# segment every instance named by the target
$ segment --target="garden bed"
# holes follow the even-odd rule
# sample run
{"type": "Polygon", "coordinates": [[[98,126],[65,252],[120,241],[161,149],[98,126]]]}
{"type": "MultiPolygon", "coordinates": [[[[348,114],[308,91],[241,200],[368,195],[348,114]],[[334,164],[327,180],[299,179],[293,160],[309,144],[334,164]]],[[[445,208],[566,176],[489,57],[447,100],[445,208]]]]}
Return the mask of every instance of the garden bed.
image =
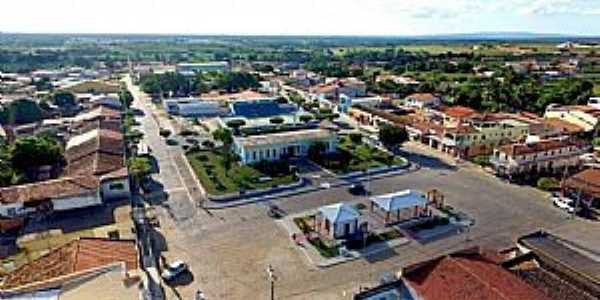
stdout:
{"type": "Polygon", "coordinates": [[[293,219],[293,221],[300,231],[305,235],[308,242],[319,252],[322,257],[327,258],[331,258],[335,257],[339,255],[339,250],[337,246],[333,246],[329,245],[322,240],[313,229],[311,223],[314,219],[314,215],[308,215],[310,216],[298,217],[293,219]]]}
{"type": "Polygon", "coordinates": [[[281,163],[271,162],[267,164],[247,165],[241,165],[237,162],[233,162],[227,163],[223,151],[217,150],[208,151],[200,150],[188,152],[186,156],[196,175],[199,180],[208,193],[212,195],[222,195],[258,189],[265,189],[277,186],[284,185],[294,182],[298,178],[286,168],[287,164],[281,163]]]}
{"type": "Polygon", "coordinates": [[[317,164],[338,174],[343,174],[371,169],[397,165],[406,165],[407,161],[402,157],[391,155],[369,145],[362,143],[355,143],[348,137],[344,137],[340,139],[336,153],[321,155],[310,157],[317,164]]]}

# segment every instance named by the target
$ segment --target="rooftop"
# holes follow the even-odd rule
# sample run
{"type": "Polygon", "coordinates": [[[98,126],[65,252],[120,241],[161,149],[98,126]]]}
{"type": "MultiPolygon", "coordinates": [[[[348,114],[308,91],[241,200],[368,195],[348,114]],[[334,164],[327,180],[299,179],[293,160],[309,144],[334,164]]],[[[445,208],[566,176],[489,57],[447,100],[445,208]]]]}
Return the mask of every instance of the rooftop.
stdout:
{"type": "Polygon", "coordinates": [[[271,95],[261,93],[250,90],[246,90],[238,93],[229,93],[221,94],[217,92],[206,93],[201,95],[200,99],[207,101],[219,101],[221,102],[225,101],[256,100],[271,99],[275,98],[271,95]]]}
{"type": "Polygon", "coordinates": [[[423,194],[419,192],[408,189],[388,194],[371,197],[370,200],[375,203],[381,208],[389,212],[417,206],[424,206],[427,204],[427,200],[423,194]]]}
{"type": "Polygon", "coordinates": [[[425,102],[434,101],[439,98],[434,95],[430,93],[414,93],[406,97],[408,98],[418,102],[425,102]]]}
{"type": "Polygon", "coordinates": [[[457,118],[464,118],[473,116],[479,113],[475,110],[467,107],[461,106],[443,106],[437,110],[441,112],[450,117],[457,118]]]}
{"type": "Polygon", "coordinates": [[[96,192],[99,183],[97,178],[92,176],[77,176],[75,177],[67,177],[40,182],[1,188],[0,189],[0,203],[6,204],[11,203],[27,203],[52,199],[69,197],[96,192]]]}
{"type": "Polygon", "coordinates": [[[1,285],[2,289],[10,289],[32,284],[42,284],[69,275],[89,270],[107,266],[116,263],[124,263],[126,267],[127,271],[138,269],[137,250],[134,241],[124,240],[115,240],[92,238],[80,238],[54,250],[36,260],[24,265],[6,276],[1,285]]]}
{"type": "Polygon", "coordinates": [[[327,219],[332,223],[342,223],[355,220],[360,217],[360,214],[352,205],[345,203],[330,204],[332,205],[323,206],[319,208],[319,212],[327,219]]]}
{"type": "Polygon", "coordinates": [[[582,133],[586,129],[575,124],[556,118],[551,118],[549,119],[545,119],[541,122],[547,127],[553,128],[563,133],[570,134],[582,133]]]}
{"type": "Polygon", "coordinates": [[[533,143],[518,143],[505,145],[498,147],[499,151],[506,154],[510,156],[536,153],[549,151],[573,146],[578,147],[584,147],[589,144],[584,141],[580,140],[564,139],[549,139],[541,140],[537,142],[533,143]]]}
{"type": "Polygon", "coordinates": [[[600,253],[580,246],[574,243],[548,233],[541,232],[537,232],[530,235],[524,236],[517,241],[525,247],[533,251],[540,259],[544,260],[548,263],[556,264],[557,262],[563,268],[567,269],[573,274],[580,275],[577,277],[591,281],[596,286],[598,291],[600,291],[600,253]]]}
{"type": "Polygon", "coordinates": [[[600,197],[600,169],[591,168],[582,171],[568,178],[565,182],[566,186],[577,189],[582,189],[586,193],[594,195],[596,197],[600,197]]]}
{"type": "Polygon", "coordinates": [[[285,144],[297,142],[309,139],[320,140],[335,138],[335,133],[324,129],[304,129],[306,130],[289,131],[277,133],[235,138],[236,143],[247,147],[277,144],[285,144]]]}
{"type": "Polygon", "coordinates": [[[280,104],[274,101],[266,100],[264,101],[243,101],[235,102],[231,104],[231,109],[234,115],[249,118],[257,118],[275,116],[279,115],[292,114],[296,112],[297,110],[296,106],[287,104],[280,104]]]}
{"type": "Polygon", "coordinates": [[[85,174],[100,175],[120,169],[124,166],[124,143],[122,134],[113,130],[101,129],[95,129],[68,140],[65,152],[65,157],[67,161],[67,174],[72,176],[85,174]]]}
{"type": "Polygon", "coordinates": [[[411,287],[424,299],[469,300],[490,300],[494,299],[501,300],[544,300],[549,299],[539,291],[528,285],[517,277],[501,267],[491,260],[478,253],[471,254],[453,254],[422,263],[405,269],[403,276],[405,283],[411,287]]]}

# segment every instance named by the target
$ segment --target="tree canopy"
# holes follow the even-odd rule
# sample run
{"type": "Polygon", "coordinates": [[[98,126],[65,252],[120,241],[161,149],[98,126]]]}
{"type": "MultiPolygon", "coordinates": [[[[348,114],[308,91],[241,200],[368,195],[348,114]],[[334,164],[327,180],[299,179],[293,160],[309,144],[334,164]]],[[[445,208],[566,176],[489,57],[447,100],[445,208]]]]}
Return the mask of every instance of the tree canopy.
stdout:
{"type": "Polygon", "coordinates": [[[393,147],[398,146],[408,140],[408,136],[407,132],[405,128],[386,124],[385,124],[380,127],[379,134],[379,140],[387,147],[393,147]]]}
{"type": "Polygon", "coordinates": [[[11,163],[13,167],[23,172],[46,165],[55,165],[63,162],[62,148],[57,142],[48,138],[40,137],[24,137],[17,140],[11,150],[11,163]]]}
{"type": "Polygon", "coordinates": [[[18,125],[36,122],[42,120],[44,113],[37,102],[27,99],[22,99],[11,102],[10,104],[0,111],[0,123],[5,124],[14,125],[18,125]]]}
{"type": "Polygon", "coordinates": [[[73,93],[66,91],[56,91],[52,96],[52,100],[54,104],[62,108],[76,106],[76,103],[77,104],[75,95],[73,93]]]}
{"type": "Polygon", "coordinates": [[[150,160],[146,157],[132,157],[128,159],[127,163],[129,174],[131,175],[135,182],[140,182],[147,176],[151,174],[153,168],[150,160]]]}

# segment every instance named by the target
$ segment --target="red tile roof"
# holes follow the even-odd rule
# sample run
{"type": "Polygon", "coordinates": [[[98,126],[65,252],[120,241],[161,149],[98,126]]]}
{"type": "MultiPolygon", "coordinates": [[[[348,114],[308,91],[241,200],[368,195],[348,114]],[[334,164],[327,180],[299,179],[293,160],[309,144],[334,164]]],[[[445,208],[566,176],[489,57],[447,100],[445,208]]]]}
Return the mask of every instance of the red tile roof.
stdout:
{"type": "Polygon", "coordinates": [[[110,265],[116,263],[124,263],[128,271],[133,270],[138,268],[138,258],[136,246],[134,241],[114,240],[91,238],[81,238],[54,250],[44,256],[24,265],[6,276],[1,285],[2,289],[10,289],[20,287],[26,285],[40,283],[52,280],[64,276],[110,265]]]}
{"type": "Polygon", "coordinates": [[[86,141],[65,150],[65,157],[67,161],[67,175],[72,176],[85,174],[100,175],[120,169],[124,166],[124,144],[123,135],[119,132],[101,129],[97,131],[97,134],[86,141]]]}
{"type": "Polygon", "coordinates": [[[427,102],[435,100],[439,98],[430,93],[414,93],[406,97],[415,100],[413,101],[422,102],[427,102]]]}
{"type": "Polygon", "coordinates": [[[439,110],[446,115],[450,117],[457,118],[464,118],[473,116],[479,113],[475,110],[467,107],[461,106],[444,106],[439,109],[439,110]]]}
{"type": "Polygon", "coordinates": [[[600,197],[600,169],[587,169],[570,177],[565,181],[565,185],[570,188],[576,189],[580,189],[584,192],[592,195],[596,197],[600,197]]]}
{"type": "Polygon", "coordinates": [[[0,203],[15,203],[20,202],[24,203],[31,202],[43,201],[51,199],[70,197],[91,193],[97,191],[99,183],[98,179],[93,176],[77,176],[75,177],[65,177],[57,179],[34,183],[8,187],[0,188],[0,203]]]}
{"type": "Polygon", "coordinates": [[[510,156],[536,153],[559,149],[573,146],[578,147],[584,147],[590,144],[581,140],[559,139],[547,139],[545,140],[541,140],[538,142],[529,144],[523,143],[518,143],[500,146],[498,150],[510,156]]]}
{"type": "Polygon", "coordinates": [[[545,119],[543,120],[543,124],[547,127],[553,128],[563,133],[572,134],[581,133],[585,131],[585,129],[584,128],[569,122],[556,118],[553,118],[549,119],[545,119]]]}
{"type": "Polygon", "coordinates": [[[409,285],[424,299],[465,300],[550,300],[543,293],[526,284],[508,271],[479,254],[447,256],[421,264],[404,273],[405,282],[409,285]]]}

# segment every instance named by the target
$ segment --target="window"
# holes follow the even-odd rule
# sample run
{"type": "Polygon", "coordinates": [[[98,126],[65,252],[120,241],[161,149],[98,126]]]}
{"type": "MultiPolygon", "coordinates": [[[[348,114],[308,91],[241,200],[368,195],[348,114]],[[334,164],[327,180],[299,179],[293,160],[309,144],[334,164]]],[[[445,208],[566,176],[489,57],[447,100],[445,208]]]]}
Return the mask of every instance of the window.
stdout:
{"type": "Polygon", "coordinates": [[[8,208],[7,211],[8,215],[11,216],[15,216],[16,214],[16,208],[8,208]]]}
{"type": "Polygon", "coordinates": [[[122,190],[126,187],[125,186],[122,182],[116,182],[118,183],[113,183],[109,184],[109,190],[122,190]]]}

